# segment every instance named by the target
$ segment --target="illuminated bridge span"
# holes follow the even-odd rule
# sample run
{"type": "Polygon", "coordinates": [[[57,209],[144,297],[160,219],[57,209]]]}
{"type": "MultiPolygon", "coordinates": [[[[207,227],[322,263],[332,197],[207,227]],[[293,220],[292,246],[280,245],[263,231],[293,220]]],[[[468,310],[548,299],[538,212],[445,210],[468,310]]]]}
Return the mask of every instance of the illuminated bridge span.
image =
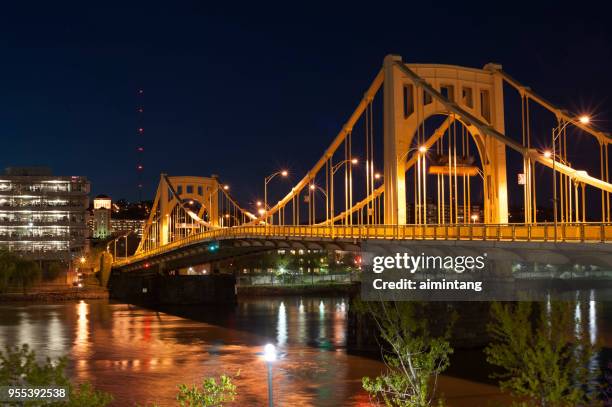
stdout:
{"type": "Polygon", "coordinates": [[[389,55],[352,114],[320,158],[299,182],[281,199],[269,207],[266,200],[251,211],[241,207],[217,178],[162,176],[141,243],[134,256],[116,260],[113,267],[129,269],[162,255],[167,256],[201,247],[213,252],[226,243],[234,247],[285,247],[289,242],[304,247],[330,247],[359,244],[363,239],[398,239],[476,241],[612,243],[609,167],[610,136],[596,129],[588,116],[575,116],[553,105],[505,73],[499,65],[488,64],[482,69],[430,64],[405,64],[400,57],[389,55]],[[541,207],[552,207],[544,222],[541,207]],[[512,204],[520,209],[520,216],[509,211],[512,204]]]}

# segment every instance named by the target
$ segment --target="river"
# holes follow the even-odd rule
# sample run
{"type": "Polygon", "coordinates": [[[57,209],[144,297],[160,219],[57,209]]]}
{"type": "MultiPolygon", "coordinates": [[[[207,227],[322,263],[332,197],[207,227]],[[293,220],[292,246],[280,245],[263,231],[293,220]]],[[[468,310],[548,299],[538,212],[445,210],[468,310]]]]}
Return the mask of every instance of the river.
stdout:
{"type": "MultiPolygon", "coordinates": [[[[196,383],[203,377],[223,374],[240,375],[234,380],[238,387],[237,406],[267,406],[267,386],[266,367],[259,354],[265,344],[271,342],[277,344],[283,356],[272,366],[275,406],[369,406],[367,394],[361,390],[361,377],[378,375],[384,366],[374,359],[347,353],[345,348],[348,304],[344,298],[291,297],[246,299],[230,310],[207,307],[183,308],[179,313],[160,312],[126,304],[97,300],[52,304],[0,304],[0,347],[28,343],[43,357],[68,356],[70,361],[69,373],[76,382],[88,381],[98,388],[112,393],[115,398],[114,406],[130,406],[152,402],[163,406],[175,405],[174,399],[178,383],[196,383]]],[[[477,406],[483,398],[490,400],[500,397],[498,390],[493,386],[451,377],[443,377],[440,386],[453,406],[477,406]]],[[[587,317],[593,319],[594,335],[609,340],[609,333],[601,328],[607,319],[598,316],[594,307],[587,317]]]]}

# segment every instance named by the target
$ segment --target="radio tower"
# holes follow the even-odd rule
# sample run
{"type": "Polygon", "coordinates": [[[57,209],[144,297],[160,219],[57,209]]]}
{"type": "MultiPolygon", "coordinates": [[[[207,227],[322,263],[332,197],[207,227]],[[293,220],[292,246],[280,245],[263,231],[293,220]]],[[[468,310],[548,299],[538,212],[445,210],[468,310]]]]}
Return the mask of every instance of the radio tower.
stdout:
{"type": "Polygon", "coordinates": [[[142,88],[137,91],[137,153],[137,168],[136,166],[137,174],[138,200],[142,202],[143,175],[144,165],[143,167],[144,144],[144,106],[143,102],[144,98],[144,92],[142,88]]]}

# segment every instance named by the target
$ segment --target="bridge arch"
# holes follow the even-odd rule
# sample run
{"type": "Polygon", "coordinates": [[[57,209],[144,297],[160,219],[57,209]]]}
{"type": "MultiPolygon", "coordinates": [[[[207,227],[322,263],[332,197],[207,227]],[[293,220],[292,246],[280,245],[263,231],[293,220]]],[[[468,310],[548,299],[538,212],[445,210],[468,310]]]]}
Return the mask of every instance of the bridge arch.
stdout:
{"type": "MultiPolygon", "coordinates": [[[[457,66],[426,64],[403,64],[400,57],[391,55],[386,57],[383,66],[384,76],[384,118],[385,224],[406,224],[406,208],[405,165],[401,157],[412,146],[422,124],[430,117],[437,115],[449,115],[449,105],[458,107],[486,123],[504,135],[504,119],[503,86],[502,78],[497,74],[499,66],[490,64],[486,66],[482,70],[457,66]],[[421,81],[407,75],[406,71],[413,72],[421,81]]],[[[485,209],[484,221],[488,223],[508,223],[508,211],[506,175],[506,149],[504,143],[483,134],[460,115],[452,112],[453,118],[463,123],[475,141],[481,158],[485,191],[484,202],[485,209]]]]}

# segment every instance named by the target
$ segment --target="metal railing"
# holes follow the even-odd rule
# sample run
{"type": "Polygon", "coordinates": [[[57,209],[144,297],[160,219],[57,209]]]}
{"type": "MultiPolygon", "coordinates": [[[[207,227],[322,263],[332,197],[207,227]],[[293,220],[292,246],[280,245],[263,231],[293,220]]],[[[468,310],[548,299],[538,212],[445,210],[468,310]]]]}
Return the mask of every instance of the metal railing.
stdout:
{"type": "Polygon", "coordinates": [[[555,232],[555,225],[551,223],[535,223],[533,224],[454,224],[410,225],[313,225],[285,226],[265,225],[257,226],[251,225],[217,229],[195,234],[145,252],[138,253],[126,259],[114,262],[114,266],[121,266],[153,256],[197,243],[215,240],[261,238],[287,239],[291,238],[344,239],[359,240],[372,239],[424,240],[500,241],[521,242],[564,242],[605,243],[612,242],[612,223],[566,223],[558,224],[555,232]]]}

